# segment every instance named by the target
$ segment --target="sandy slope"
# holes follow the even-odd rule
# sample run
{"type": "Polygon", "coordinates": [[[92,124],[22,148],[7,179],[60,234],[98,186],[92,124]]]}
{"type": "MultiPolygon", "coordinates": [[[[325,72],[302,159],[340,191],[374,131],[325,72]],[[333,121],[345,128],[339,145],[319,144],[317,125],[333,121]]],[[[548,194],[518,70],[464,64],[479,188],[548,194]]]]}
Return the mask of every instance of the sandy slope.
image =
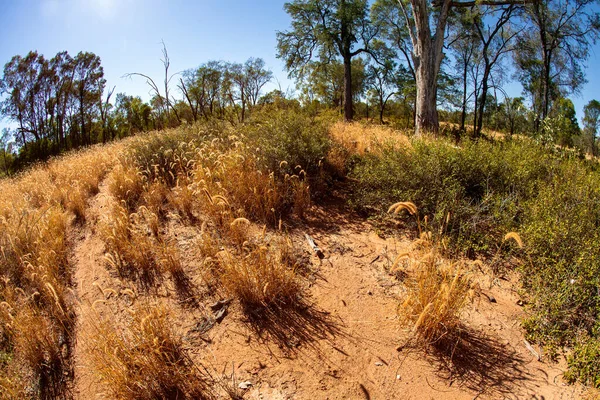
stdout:
{"type": "MultiPolygon", "coordinates": [[[[465,313],[465,322],[473,332],[453,357],[454,365],[449,367],[449,357],[405,346],[409,337],[398,321],[396,310],[403,291],[401,282],[386,273],[383,267],[394,255],[411,245],[405,237],[381,239],[369,223],[339,206],[312,209],[309,219],[290,230],[293,241],[309,261],[306,306],[302,309],[264,317],[261,321],[248,321],[234,302],[224,320],[205,333],[199,333],[199,323],[211,314],[207,305],[224,295],[208,291],[199,273],[200,261],[195,243],[200,228],[173,220],[167,225],[168,233],[178,242],[190,284],[186,293],[179,292],[168,279],[154,289],[143,291],[128,282],[122,282],[107,270],[103,260],[104,246],[96,233],[98,221],[107,210],[112,200],[104,183],[99,194],[90,201],[86,224],[72,232],[76,290],[80,302],[78,310],[78,338],[75,350],[75,398],[105,398],[87,361],[86,336],[94,332],[94,322],[102,315],[113,319],[118,324],[125,316],[132,299],[120,291],[126,288],[134,289],[140,298],[151,297],[168,304],[175,314],[175,324],[189,346],[195,360],[205,365],[224,387],[237,387],[241,381],[253,384],[246,392],[238,391],[246,399],[445,399],[501,398],[564,399],[579,398],[581,388],[562,384],[560,365],[541,363],[526,349],[519,323],[524,311],[518,306],[514,282],[499,279],[492,289],[484,291],[498,301],[491,304],[484,295],[465,313]],[[327,258],[322,261],[312,255],[303,237],[308,232],[325,251],[327,258]]],[[[484,288],[490,280],[481,275],[484,288]]]]}

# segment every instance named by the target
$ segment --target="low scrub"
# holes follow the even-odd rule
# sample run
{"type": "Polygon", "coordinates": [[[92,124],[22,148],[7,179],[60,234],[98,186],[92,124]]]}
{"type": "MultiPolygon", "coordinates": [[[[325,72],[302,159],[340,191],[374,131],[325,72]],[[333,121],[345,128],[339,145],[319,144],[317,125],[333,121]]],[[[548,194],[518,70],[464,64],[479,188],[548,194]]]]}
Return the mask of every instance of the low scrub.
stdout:
{"type": "Polygon", "coordinates": [[[286,241],[280,241],[279,246],[284,246],[275,249],[260,245],[250,250],[242,257],[237,257],[227,251],[223,251],[217,254],[218,266],[217,272],[219,281],[228,292],[240,301],[247,313],[259,313],[265,309],[292,308],[299,303],[301,288],[298,278],[286,259],[286,241]]]}
{"type": "MultiPolygon", "coordinates": [[[[448,237],[447,251],[452,255],[487,256],[496,273],[514,265],[507,262],[512,254],[522,260],[518,266],[528,298],[530,315],[524,323],[530,340],[544,343],[551,356],[562,346],[576,346],[581,335],[588,337],[586,348],[593,348],[599,341],[600,294],[598,290],[600,271],[600,235],[597,230],[600,223],[600,175],[596,162],[579,160],[566,153],[560,153],[527,140],[510,140],[495,142],[463,142],[459,148],[445,140],[412,139],[411,146],[401,148],[383,145],[377,153],[356,157],[349,176],[357,181],[350,199],[355,207],[379,216],[386,214],[381,204],[390,203],[399,198],[411,198],[420,206],[419,211],[433,235],[448,237]],[[517,246],[503,240],[504,232],[520,231],[524,246],[517,246]]],[[[583,352],[575,352],[572,359],[570,376],[586,382],[597,382],[599,359],[581,359],[583,352]]],[[[414,221],[399,220],[400,225],[417,227],[414,221]]]]}

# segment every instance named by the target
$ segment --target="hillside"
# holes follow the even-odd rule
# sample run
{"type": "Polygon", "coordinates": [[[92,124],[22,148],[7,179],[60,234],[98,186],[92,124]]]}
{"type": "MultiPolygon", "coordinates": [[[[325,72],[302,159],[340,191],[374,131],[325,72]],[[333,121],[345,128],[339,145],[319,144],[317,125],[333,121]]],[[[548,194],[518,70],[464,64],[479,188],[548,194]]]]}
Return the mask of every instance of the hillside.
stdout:
{"type": "MultiPolygon", "coordinates": [[[[4,398],[122,398],[366,399],[581,398],[586,387],[562,378],[569,367],[559,348],[572,345],[574,332],[553,336],[547,331],[530,329],[547,303],[547,294],[535,289],[541,270],[524,277],[524,268],[537,268],[537,260],[527,247],[541,241],[535,232],[545,227],[514,216],[517,207],[542,213],[532,194],[552,190],[541,185],[548,172],[530,169],[544,151],[517,143],[452,145],[442,139],[414,139],[387,128],[324,122],[281,111],[235,127],[221,123],[186,125],[174,130],[153,132],[54,159],[0,184],[0,274],[0,392],[4,398]],[[444,160],[451,160],[453,181],[445,176],[444,160]],[[385,213],[393,203],[407,201],[394,214],[385,213]],[[492,168],[486,162],[501,156],[513,171],[497,160],[492,168]],[[322,251],[319,255],[309,244],[308,235],[322,251]],[[522,227],[525,231],[505,237],[509,231],[522,227]],[[538,177],[535,188],[524,187],[538,177]],[[499,189],[508,180],[506,193],[499,189]]],[[[567,157],[564,162],[574,175],[582,167],[567,157]]],[[[583,332],[585,325],[574,317],[569,321],[583,332]]],[[[581,316],[589,311],[581,301],[581,316]]],[[[547,274],[549,289],[555,278],[547,274]]],[[[588,379],[583,373],[571,381],[588,379]]],[[[586,269],[572,279],[583,279],[586,269]]]]}

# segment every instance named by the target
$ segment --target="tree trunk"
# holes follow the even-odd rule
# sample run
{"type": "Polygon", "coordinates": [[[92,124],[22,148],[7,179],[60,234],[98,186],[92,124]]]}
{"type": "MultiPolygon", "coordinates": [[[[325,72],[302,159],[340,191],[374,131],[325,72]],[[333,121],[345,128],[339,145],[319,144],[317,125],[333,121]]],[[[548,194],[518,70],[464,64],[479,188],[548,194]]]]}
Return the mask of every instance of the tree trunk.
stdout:
{"type": "Polygon", "coordinates": [[[462,107],[461,116],[460,131],[463,132],[465,131],[466,112],[467,104],[467,81],[468,65],[468,61],[465,61],[464,65],[463,74],[463,88],[462,107]]]}
{"type": "Polygon", "coordinates": [[[353,110],[352,87],[352,79],[351,62],[351,58],[348,56],[344,58],[344,104],[344,120],[348,122],[353,120],[353,110]]]}
{"type": "MultiPolygon", "coordinates": [[[[437,134],[439,127],[439,123],[437,109],[437,72],[432,64],[428,62],[422,64],[417,67],[417,87],[415,132],[417,136],[423,133],[432,133],[437,134]]],[[[429,60],[428,56],[422,61],[429,60]]]]}
{"type": "Polygon", "coordinates": [[[483,116],[487,99],[488,83],[489,75],[491,71],[487,67],[483,75],[482,82],[481,99],[478,106],[480,111],[478,112],[474,135],[477,138],[481,136],[482,127],[483,123],[483,116]]]}
{"type": "Polygon", "coordinates": [[[417,97],[415,107],[416,116],[415,123],[415,134],[419,135],[426,132],[437,134],[439,127],[437,108],[437,79],[443,57],[443,47],[445,31],[451,0],[443,0],[436,17],[432,21],[436,21],[435,32],[431,32],[429,3],[425,0],[411,0],[411,4],[414,18],[415,30],[409,29],[410,34],[413,45],[413,51],[412,55],[415,72],[417,97]]]}

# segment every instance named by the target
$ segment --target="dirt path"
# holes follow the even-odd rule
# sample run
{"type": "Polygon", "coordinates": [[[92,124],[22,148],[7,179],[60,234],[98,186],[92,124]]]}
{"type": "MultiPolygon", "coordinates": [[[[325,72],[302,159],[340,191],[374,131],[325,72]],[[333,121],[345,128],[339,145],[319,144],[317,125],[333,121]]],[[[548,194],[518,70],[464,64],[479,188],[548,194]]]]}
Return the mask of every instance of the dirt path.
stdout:
{"type": "Polygon", "coordinates": [[[72,233],[71,243],[74,243],[72,257],[75,266],[74,277],[78,302],[77,312],[77,337],[74,352],[74,395],[75,399],[89,399],[91,394],[94,398],[101,392],[94,379],[92,371],[89,365],[85,350],[85,335],[102,311],[93,304],[106,300],[106,295],[102,292],[113,286],[114,280],[104,266],[104,244],[97,233],[98,223],[102,214],[109,210],[111,198],[107,192],[107,182],[105,181],[99,186],[99,193],[89,201],[86,213],[86,221],[84,226],[75,227],[72,233]]]}
{"type": "MultiPolygon", "coordinates": [[[[504,281],[485,292],[497,300],[493,304],[484,296],[466,313],[465,320],[474,333],[456,356],[454,369],[447,368],[447,357],[434,354],[425,354],[423,350],[402,348],[408,337],[396,316],[402,290],[402,285],[384,271],[384,265],[390,257],[411,245],[406,239],[380,239],[371,225],[352,216],[330,210],[319,210],[306,229],[327,252],[328,258],[321,263],[314,257],[318,278],[309,290],[312,307],[306,314],[283,316],[259,335],[245,323],[242,315],[236,313],[210,333],[211,343],[205,350],[211,356],[203,358],[219,370],[235,371],[237,382],[248,381],[254,385],[244,398],[253,399],[461,399],[485,398],[575,399],[580,397],[582,388],[561,383],[562,370],[557,366],[539,362],[525,347],[519,321],[524,311],[518,306],[512,283],[504,281]]],[[[298,236],[296,243],[303,243],[298,236]]]]}
{"type": "MultiPolygon", "coordinates": [[[[381,239],[370,224],[341,208],[314,208],[310,221],[292,234],[293,242],[308,255],[309,251],[301,233],[308,232],[327,253],[324,261],[312,256],[312,277],[305,308],[267,316],[259,323],[249,321],[234,304],[222,323],[215,326],[200,339],[193,332],[193,327],[204,312],[204,305],[192,308],[176,300],[173,292],[167,288],[139,295],[168,301],[194,358],[210,369],[223,387],[237,388],[240,382],[251,382],[250,390],[238,392],[246,399],[462,399],[486,398],[575,399],[580,397],[581,387],[562,384],[560,366],[541,363],[526,349],[519,323],[523,310],[518,305],[513,282],[501,281],[485,293],[497,300],[492,304],[484,295],[465,315],[465,321],[474,333],[457,356],[453,370],[447,369],[447,357],[404,347],[408,336],[397,318],[397,309],[402,293],[402,284],[384,271],[387,261],[411,244],[405,237],[381,239]]],[[[110,274],[104,263],[104,244],[97,234],[98,222],[112,201],[104,181],[99,193],[90,201],[85,225],[72,231],[74,276],[78,298],[78,337],[74,351],[76,399],[105,398],[96,382],[85,351],[85,337],[99,317],[108,313],[101,301],[126,303],[127,299],[115,295],[128,286],[110,274]]],[[[200,229],[176,225],[168,228],[178,241],[186,269],[193,282],[200,282],[197,254],[193,242],[200,229]]]]}

